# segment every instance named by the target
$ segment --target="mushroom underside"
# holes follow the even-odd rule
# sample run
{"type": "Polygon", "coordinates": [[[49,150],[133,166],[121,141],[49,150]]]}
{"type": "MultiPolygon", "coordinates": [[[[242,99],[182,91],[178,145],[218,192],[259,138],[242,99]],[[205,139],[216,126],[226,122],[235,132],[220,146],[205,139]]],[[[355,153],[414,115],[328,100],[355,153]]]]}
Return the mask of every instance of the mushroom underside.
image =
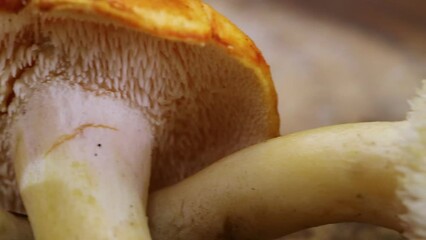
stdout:
{"type": "Polygon", "coordinates": [[[103,23],[93,20],[79,20],[79,15],[64,14],[34,13],[26,9],[17,14],[3,13],[0,17],[0,117],[1,145],[0,160],[0,205],[7,210],[23,213],[24,209],[20,200],[13,163],[13,123],[26,114],[28,102],[35,94],[56,84],[80,88],[87,92],[96,96],[105,96],[122,101],[132,108],[140,110],[148,122],[154,137],[152,156],[152,190],[172,184],[230,153],[273,136],[267,117],[271,110],[263,100],[264,93],[255,73],[228,55],[227,50],[214,44],[197,45],[163,39],[110,23],[103,23]]]}

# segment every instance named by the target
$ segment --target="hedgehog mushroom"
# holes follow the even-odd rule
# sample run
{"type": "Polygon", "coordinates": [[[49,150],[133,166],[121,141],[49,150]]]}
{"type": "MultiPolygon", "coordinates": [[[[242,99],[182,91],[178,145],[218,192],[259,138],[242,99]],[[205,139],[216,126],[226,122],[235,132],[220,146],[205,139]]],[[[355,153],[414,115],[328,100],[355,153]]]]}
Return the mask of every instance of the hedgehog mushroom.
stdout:
{"type": "Polygon", "coordinates": [[[278,117],[276,109],[276,98],[268,67],[259,52],[250,40],[234,26],[208,6],[196,0],[136,0],[41,0],[25,1],[0,1],[0,115],[1,205],[8,211],[28,214],[36,240],[57,239],[150,239],[145,212],[150,175],[155,189],[174,183],[214,161],[246,146],[278,135],[278,117]]]}

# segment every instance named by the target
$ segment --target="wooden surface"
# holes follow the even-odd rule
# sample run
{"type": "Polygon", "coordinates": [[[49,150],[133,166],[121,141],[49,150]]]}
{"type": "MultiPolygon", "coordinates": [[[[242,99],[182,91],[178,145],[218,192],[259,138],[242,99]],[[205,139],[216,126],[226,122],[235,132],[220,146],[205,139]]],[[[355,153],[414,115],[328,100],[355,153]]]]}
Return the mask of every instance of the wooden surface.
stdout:
{"type": "MultiPolygon", "coordinates": [[[[407,100],[413,96],[422,79],[426,79],[426,1],[422,0],[403,1],[399,0],[209,0],[208,2],[229,18],[253,38],[264,54],[270,65],[278,93],[281,119],[281,132],[284,134],[305,129],[327,125],[351,122],[369,121],[399,120],[404,118],[408,107],[407,100]]],[[[312,231],[306,231],[282,238],[286,240],[304,239],[329,240],[343,239],[348,240],[392,240],[403,239],[400,235],[391,231],[358,224],[338,224],[319,228],[312,231]]]]}

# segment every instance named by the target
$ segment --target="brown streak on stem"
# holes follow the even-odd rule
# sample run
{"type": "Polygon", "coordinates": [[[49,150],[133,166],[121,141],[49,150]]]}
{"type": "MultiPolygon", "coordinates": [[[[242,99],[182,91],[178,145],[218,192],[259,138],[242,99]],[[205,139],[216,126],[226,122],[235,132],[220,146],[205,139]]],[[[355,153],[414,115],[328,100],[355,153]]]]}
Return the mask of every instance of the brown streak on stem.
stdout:
{"type": "Polygon", "coordinates": [[[99,124],[93,124],[87,123],[89,124],[84,124],[75,129],[71,134],[67,134],[63,135],[60,137],[58,139],[49,149],[45,154],[46,157],[49,154],[58,147],[64,143],[68,141],[73,139],[79,135],[83,133],[83,131],[87,129],[88,128],[100,128],[109,129],[114,131],[118,131],[118,129],[110,126],[99,124]]]}

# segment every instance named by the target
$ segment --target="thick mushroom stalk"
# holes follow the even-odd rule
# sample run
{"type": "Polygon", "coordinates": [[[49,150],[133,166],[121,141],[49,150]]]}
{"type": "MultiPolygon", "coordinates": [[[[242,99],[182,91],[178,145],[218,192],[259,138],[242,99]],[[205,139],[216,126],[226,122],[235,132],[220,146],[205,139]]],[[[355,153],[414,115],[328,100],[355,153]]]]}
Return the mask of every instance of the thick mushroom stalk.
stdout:
{"type": "Polygon", "coordinates": [[[424,223],[426,218],[424,208],[426,202],[424,190],[425,184],[425,131],[426,88],[424,87],[418,98],[411,102],[413,110],[406,121],[393,123],[385,122],[350,124],[317,129],[278,138],[248,148],[225,158],[190,178],[176,185],[150,195],[148,212],[150,217],[151,233],[156,240],[174,239],[178,240],[249,239],[272,239],[310,227],[339,222],[360,222],[378,225],[402,232],[412,239],[426,239],[424,223]]]}
{"type": "Polygon", "coordinates": [[[27,103],[25,113],[13,124],[14,152],[15,166],[20,190],[36,239],[40,240],[55,239],[120,239],[124,240],[139,239],[150,239],[145,212],[150,166],[152,138],[150,129],[143,115],[138,111],[129,107],[124,103],[106,96],[97,96],[86,92],[80,87],[57,84],[44,86],[32,94],[27,103]]]}
{"type": "Polygon", "coordinates": [[[397,172],[394,167],[394,162],[401,162],[404,158],[404,152],[399,146],[404,140],[396,129],[405,123],[364,123],[366,124],[345,125],[313,130],[271,140],[265,143],[254,146],[227,157],[196,175],[170,188],[165,189],[151,195],[149,202],[149,213],[153,238],[157,240],[177,239],[205,240],[222,239],[273,239],[302,229],[331,223],[353,221],[376,224],[401,231],[402,229],[398,216],[404,209],[396,194],[397,184],[397,172]]]}

